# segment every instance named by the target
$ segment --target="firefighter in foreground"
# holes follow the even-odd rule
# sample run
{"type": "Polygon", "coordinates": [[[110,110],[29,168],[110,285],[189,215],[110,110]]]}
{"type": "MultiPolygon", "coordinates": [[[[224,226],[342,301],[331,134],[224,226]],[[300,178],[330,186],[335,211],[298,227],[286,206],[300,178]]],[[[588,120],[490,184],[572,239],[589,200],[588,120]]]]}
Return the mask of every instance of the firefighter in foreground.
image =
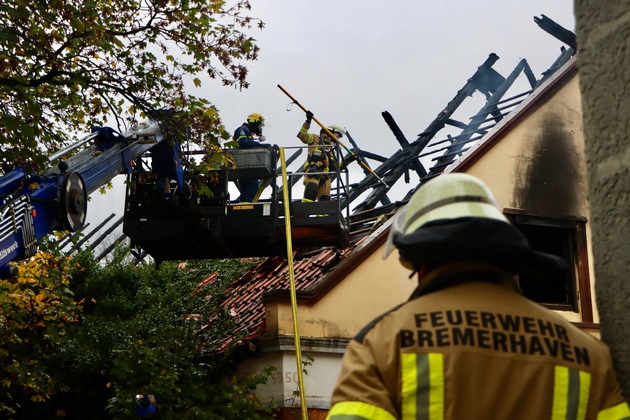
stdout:
{"type": "MultiPolygon", "coordinates": [[[[237,142],[240,148],[252,148],[266,146],[261,144],[266,139],[262,133],[265,121],[263,115],[256,113],[252,113],[247,118],[246,122],[236,129],[233,136],[233,140],[237,142]]],[[[241,192],[239,202],[251,202],[254,198],[260,186],[260,181],[256,179],[239,179],[240,191],[241,192]]]]}
{"type": "MultiPolygon", "coordinates": [[[[313,147],[309,147],[307,160],[304,165],[304,182],[305,188],[302,202],[327,201],[331,199],[330,193],[331,189],[331,175],[325,172],[333,172],[338,170],[338,164],[334,152],[335,139],[331,139],[323,128],[318,135],[308,133],[313,115],[310,111],[306,111],[306,120],[303,124],[297,136],[303,143],[313,147]]],[[[338,139],[343,138],[343,132],[342,128],[336,125],[331,125],[326,128],[338,139]]]]}
{"type": "Polygon", "coordinates": [[[392,222],[386,254],[398,247],[400,263],[418,275],[418,286],[408,301],[382,315],[363,329],[349,344],[344,356],[342,369],[332,397],[329,419],[561,419],[630,419],[630,410],[622,394],[607,346],[555,313],[520,295],[516,274],[561,275],[567,267],[559,258],[531,250],[526,239],[502,214],[487,186],[474,177],[464,174],[443,174],[422,186],[392,222]]]}

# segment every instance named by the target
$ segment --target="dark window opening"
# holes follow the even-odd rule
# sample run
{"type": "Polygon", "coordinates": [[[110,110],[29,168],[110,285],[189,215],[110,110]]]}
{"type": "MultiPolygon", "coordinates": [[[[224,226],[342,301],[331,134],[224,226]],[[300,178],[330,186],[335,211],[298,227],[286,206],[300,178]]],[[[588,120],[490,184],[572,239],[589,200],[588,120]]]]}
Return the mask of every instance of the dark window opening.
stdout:
{"type": "Polygon", "coordinates": [[[558,256],[565,260],[568,266],[568,270],[564,276],[549,277],[539,277],[528,275],[520,275],[520,284],[525,296],[551,309],[578,312],[582,315],[582,322],[592,322],[593,314],[590,290],[589,268],[586,233],[586,218],[573,216],[561,217],[549,217],[532,214],[522,210],[505,208],[504,213],[513,224],[525,235],[533,249],[558,256]]]}
{"type": "Polygon", "coordinates": [[[578,216],[554,217],[535,215],[522,210],[505,208],[504,213],[508,218],[526,237],[534,250],[551,254],[561,257],[567,262],[568,270],[564,276],[548,277],[539,277],[524,275],[520,275],[520,284],[524,294],[531,299],[553,310],[571,311],[578,312],[581,316],[581,322],[593,323],[593,307],[592,303],[586,228],[587,218],[578,216]]]}
{"type": "MultiPolygon", "coordinates": [[[[530,275],[520,275],[520,285],[524,295],[539,303],[554,305],[567,305],[572,310],[577,311],[575,282],[572,274],[572,270],[568,270],[564,276],[550,277],[538,277],[530,275]]],[[[538,251],[558,256],[564,259],[571,268],[575,260],[574,253],[574,229],[526,224],[515,222],[516,226],[527,238],[532,248],[538,251]]]]}

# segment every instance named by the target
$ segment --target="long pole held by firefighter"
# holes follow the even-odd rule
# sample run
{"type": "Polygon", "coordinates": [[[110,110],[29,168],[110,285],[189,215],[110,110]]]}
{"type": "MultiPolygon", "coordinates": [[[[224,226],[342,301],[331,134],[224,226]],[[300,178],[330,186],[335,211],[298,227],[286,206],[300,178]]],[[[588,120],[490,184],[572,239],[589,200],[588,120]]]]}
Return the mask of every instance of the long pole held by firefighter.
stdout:
{"type": "MultiPolygon", "coordinates": [[[[312,119],[314,121],[318,124],[327,135],[333,139],[350,154],[356,159],[358,163],[362,166],[378,179],[385,187],[390,188],[383,179],[382,179],[367,165],[351,150],[347,147],[325,126],[318,120],[313,116],[312,119]]],[[[288,92],[278,83],[277,87],[288,96],[292,101],[294,103],[300,107],[305,113],[309,111],[302,105],[288,92]]]]}

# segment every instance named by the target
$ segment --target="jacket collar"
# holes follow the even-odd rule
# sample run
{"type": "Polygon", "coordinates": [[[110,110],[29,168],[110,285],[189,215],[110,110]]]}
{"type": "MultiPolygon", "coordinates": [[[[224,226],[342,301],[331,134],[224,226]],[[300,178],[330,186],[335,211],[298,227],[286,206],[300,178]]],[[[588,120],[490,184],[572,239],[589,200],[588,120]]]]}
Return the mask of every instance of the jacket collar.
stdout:
{"type": "Polygon", "coordinates": [[[419,284],[412,294],[410,300],[450,287],[467,282],[478,281],[493,283],[520,293],[520,290],[513,275],[497,266],[489,263],[464,260],[441,265],[432,270],[419,280],[419,284]]]}

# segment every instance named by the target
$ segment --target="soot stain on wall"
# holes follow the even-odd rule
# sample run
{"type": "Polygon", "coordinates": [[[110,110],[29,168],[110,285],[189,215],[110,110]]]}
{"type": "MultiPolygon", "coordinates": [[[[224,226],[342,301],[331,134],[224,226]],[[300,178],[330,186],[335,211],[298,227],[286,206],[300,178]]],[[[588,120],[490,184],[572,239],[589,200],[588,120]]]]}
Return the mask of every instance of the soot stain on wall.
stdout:
{"type": "Polygon", "coordinates": [[[514,201],[518,207],[530,212],[548,215],[578,215],[580,211],[580,204],[584,194],[583,189],[583,174],[581,170],[582,161],[574,142],[573,134],[567,125],[571,122],[556,113],[549,113],[541,119],[539,126],[531,135],[523,153],[523,157],[516,167],[516,176],[517,182],[514,189],[514,201]]]}

